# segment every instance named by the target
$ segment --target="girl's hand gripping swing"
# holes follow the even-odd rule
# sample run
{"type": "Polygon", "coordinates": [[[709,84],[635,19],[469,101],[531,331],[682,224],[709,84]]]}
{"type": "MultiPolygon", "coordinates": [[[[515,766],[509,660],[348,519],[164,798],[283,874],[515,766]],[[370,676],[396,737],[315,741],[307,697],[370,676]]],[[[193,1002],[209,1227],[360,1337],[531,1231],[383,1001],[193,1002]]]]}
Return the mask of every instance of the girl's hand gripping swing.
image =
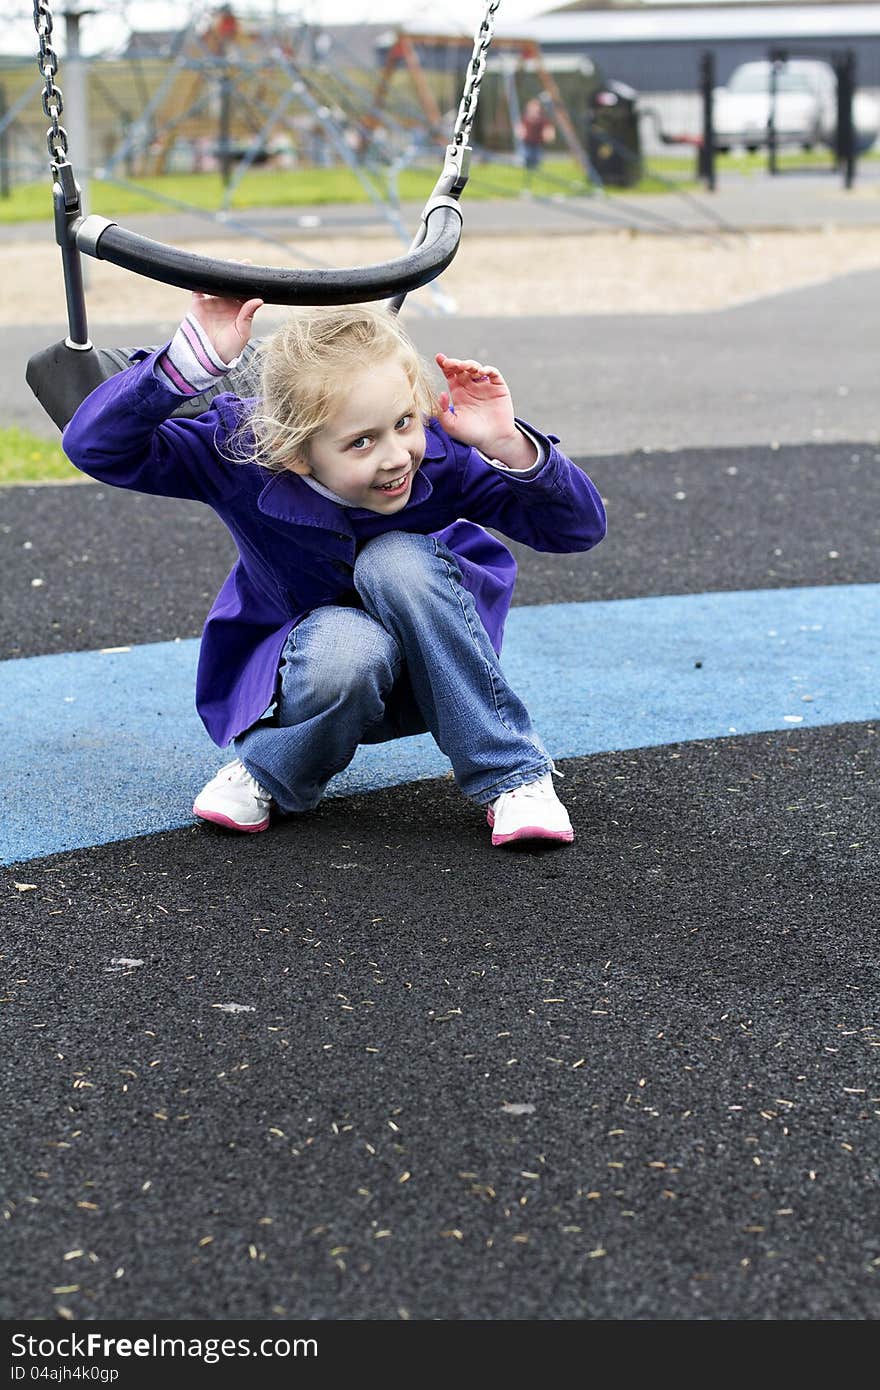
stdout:
{"type": "Polygon", "coordinates": [[[252,335],[254,317],[265,301],[256,297],[246,300],[197,292],[192,294],[190,312],[202,327],[218,355],[228,364],[238,358],[252,335]]]}

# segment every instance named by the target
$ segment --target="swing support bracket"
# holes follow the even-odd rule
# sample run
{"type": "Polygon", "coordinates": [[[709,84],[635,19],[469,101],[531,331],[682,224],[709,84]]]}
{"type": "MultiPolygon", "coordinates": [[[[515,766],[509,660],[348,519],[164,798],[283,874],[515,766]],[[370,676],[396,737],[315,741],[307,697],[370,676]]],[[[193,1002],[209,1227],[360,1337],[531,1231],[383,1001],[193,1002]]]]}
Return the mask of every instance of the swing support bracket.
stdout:
{"type": "Polygon", "coordinates": [[[450,143],[446,149],[443,169],[432,193],[432,198],[444,194],[457,200],[461,195],[468,181],[470,165],[471,147],[466,144],[450,143]]]}
{"type": "Polygon", "coordinates": [[[54,168],[53,196],[56,240],[61,250],[69,332],[65,345],[74,350],[87,351],[93,347],[89,339],[81,258],[76,239],[76,227],[81,221],[81,192],[70,163],[61,163],[54,168]]]}

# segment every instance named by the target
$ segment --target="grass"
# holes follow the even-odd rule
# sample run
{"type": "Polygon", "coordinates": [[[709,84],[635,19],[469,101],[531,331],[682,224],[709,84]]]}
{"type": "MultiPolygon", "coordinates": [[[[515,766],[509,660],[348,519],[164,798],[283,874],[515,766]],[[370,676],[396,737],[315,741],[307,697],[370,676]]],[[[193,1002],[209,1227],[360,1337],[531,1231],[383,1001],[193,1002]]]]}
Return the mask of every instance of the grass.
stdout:
{"type": "MultiPolygon", "coordinates": [[[[252,168],[231,196],[231,211],[260,207],[298,207],[370,202],[370,195],[353,171],[345,167],[285,170],[252,168]]],[[[223,183],[218,173],[174,173],[137,179],[137,187],[96,179],[90,185],[90,211],[112,218],[161,209],[170,200],[212,213],[223,208],[223,183]]],[[[627,193],[640,195],[698,188],[695,153],[691,151],[646,159],[642,180],[625,190],[609,184],[605,191],[612,196],[627,193]]],[[[469,200],[517,197],[524,186],[523,170],[514,164],[473,161],[465,197],[469,200]]],[[[52,219],[52,199],[48,176],[42,181],[16,186],[8,197],[0,199],[0,225],[52,219]]],[[[588,193],[591,187],[579,165],[572,158],[547,158],[529,186],[537,196],[588,193]]],[[[431,191],[440,170],[439,158],[429,166],[404,170],[396,182],[397,194],[402,201],[422,202],[431,191]]],[[[765,176],[767,169],[767,151],[716,156],[716,170],[720,184],[727,173],[765,176]]],[[[779,152],[779,169],[806,168],[825,169],[834,174],[830,151],[818,149],[808,152],[797,150],[779,152]]],[[[376,196],[387,196],[389,189],[385,179],[373,180],[376,196]]],[[[880,152],[869,152],[863,159],[880,160],[880,152]]]]}
{"type": "MultiPolygon", "coordinates": [[[[804,168],[826,170],[832,174],[836,173],[835,163],[831,151],[823,146],[809,151],[797,149],[788,149],[777,152],[777,166],[782,169],[804,168]]],[[[766,175],[768,168],[768,151],[764,149],[751,153],[745,151],[723,155],[716,155],[716,168],[722,177],[725,171],[751,175],[766,175]]],[[[873,151],[859,157],[859,162],[876,160],[880,155],[873,151]]]]}
{"type": "Polygon", "coordinates": [[[41,438],[29,431],[15,427],[0,428],[0,485],[41,481],[69,481],[82,477],[65,456],[59,443],[41,438]]]}
{"type": "MultiPolygon", "coordinates": [[[[344,168],[285,170],[252,169],[232,194],[231,211],[260,207],[301,207],[340,203],[369,203],[370,194],[351,170],[344,168]]],[[[119,219],[131,213],[154,212],[171,200],[213,213],[223,206],[223,185],[219,174],[177,173],[139,179],[136,187],[96,179],[90,183],[90,212],[119,219]]],[[[52,198],[48,175],[45,181],[14,186],[9,197],[0,199],[0,225],[52,219],[52,198]]],[[[517,197],[524,186],[523,170],[507,163],[473,163],[465,197],[469,199],[517,197]]],[[[547,159],[529,186],[539,196],[588,192],[590,186],[578,164],[572,158],[547,159]]],[[[674,158],[647,169],[645,178],[630,191],[639,193],[667,191],[669,180],[693,179],[694,158],[674,158]]],[[[397,193],[402,201],[424,202],[434,185],[440,169],[439,160],[429,168],[414,168],[402,172],[397,181],[397,193]]],[[[387,185],[375,183],[377,196],[387,195],[387,185]]]]}

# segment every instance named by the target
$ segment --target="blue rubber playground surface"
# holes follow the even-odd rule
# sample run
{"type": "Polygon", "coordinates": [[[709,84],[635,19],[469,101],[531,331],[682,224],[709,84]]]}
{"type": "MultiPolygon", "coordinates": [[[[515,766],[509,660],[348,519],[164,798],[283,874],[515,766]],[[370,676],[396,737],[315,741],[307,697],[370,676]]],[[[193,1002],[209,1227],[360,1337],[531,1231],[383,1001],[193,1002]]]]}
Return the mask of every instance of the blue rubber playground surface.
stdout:
{"type": "MultiPolygon", "coordinates": [[[[863,584],[515,607],[505,640],[505,671],[525,700],[551,754],[558,759],[741,734],[880,719],[880,585],[863,584]]],[[[0,731],[4,746],[17,746],[17,776],[26,779],[29,794],[10,807],[0,830],[1,862],[6,864],[189,825],[192,781],[207,780],[217,767],[217,753],[192,706],[199,643],[196,639],[11,660],[2,665],[6,712],[0,731]],[[58,785],[81,790],[66,802],[57,796],[58,785]]],[[[352,765],[334,780],[330,794],[339,797],[446,775],[449,763],[428,734],[361,749],[352,765]]]]}
{"type": "MultiPolygon", "coordinates": [[[[660,452],[571,450],[608,500],[609,537],[587,556],[544,556],[515,547],[521,571],[503,659],[566,778],[558,785],[576,828],[573,846],[492,851],[483,813],[462,799],[428,736],[363,750],[318,810],[245,838],[191,820],[191,797],[221,761],[193,712],[193,676],[200,622],[232,558],[228,537],[205,509],[93,486],[18,487],[0,492],[0,669],[4,770],[0,846],[3,953],[0,1076],[7,1106],[0,1148],[5,1246],[0,1318],[67,1322],[176,1319],[314,1321],[874,1320],[880,1313],[878,863],[880,449],[872,426],[844,437],[747,443],[713,411],[699,440],[660,452]]],[[[598,349],[590,321],[556,320],[554,364],[567,363],[569,397],[598,349]]],[[[790,332],[781,302],[776,390],[784,411],[790,332]]],[[[463,348],[514,333],[501,321],[461,327],[463,348]]],[[[865,293],[860,348],[876,341],[874,299],[865,293]]],[[[729,318],[704,317],[699,332],[724,343],[729,318]]],[[[539,321],[518,326],[526,341],[542,342],[539,321]]],[[[610,397],[595,409],[625,411],[627,399],[610,397]]],[[[540,421],[567,438],[565,419],[540,421]]]]}

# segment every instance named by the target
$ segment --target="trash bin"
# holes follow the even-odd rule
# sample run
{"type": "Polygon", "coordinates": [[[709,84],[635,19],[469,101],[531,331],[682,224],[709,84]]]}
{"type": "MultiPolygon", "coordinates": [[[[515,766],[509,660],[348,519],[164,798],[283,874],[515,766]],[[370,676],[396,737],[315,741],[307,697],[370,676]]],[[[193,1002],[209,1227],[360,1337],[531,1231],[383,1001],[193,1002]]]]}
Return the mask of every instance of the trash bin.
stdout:
{"type": "Polygon", "coordinates": [[[608,81],[593,94],[588,107],[586,145],[590,160],[597,176],[604,183],[619,186],[630,186],[638,182],[642,174],[642,160],[639,121],[637,106],[638,93],[628,85],[615,81],[608,81]]]}

